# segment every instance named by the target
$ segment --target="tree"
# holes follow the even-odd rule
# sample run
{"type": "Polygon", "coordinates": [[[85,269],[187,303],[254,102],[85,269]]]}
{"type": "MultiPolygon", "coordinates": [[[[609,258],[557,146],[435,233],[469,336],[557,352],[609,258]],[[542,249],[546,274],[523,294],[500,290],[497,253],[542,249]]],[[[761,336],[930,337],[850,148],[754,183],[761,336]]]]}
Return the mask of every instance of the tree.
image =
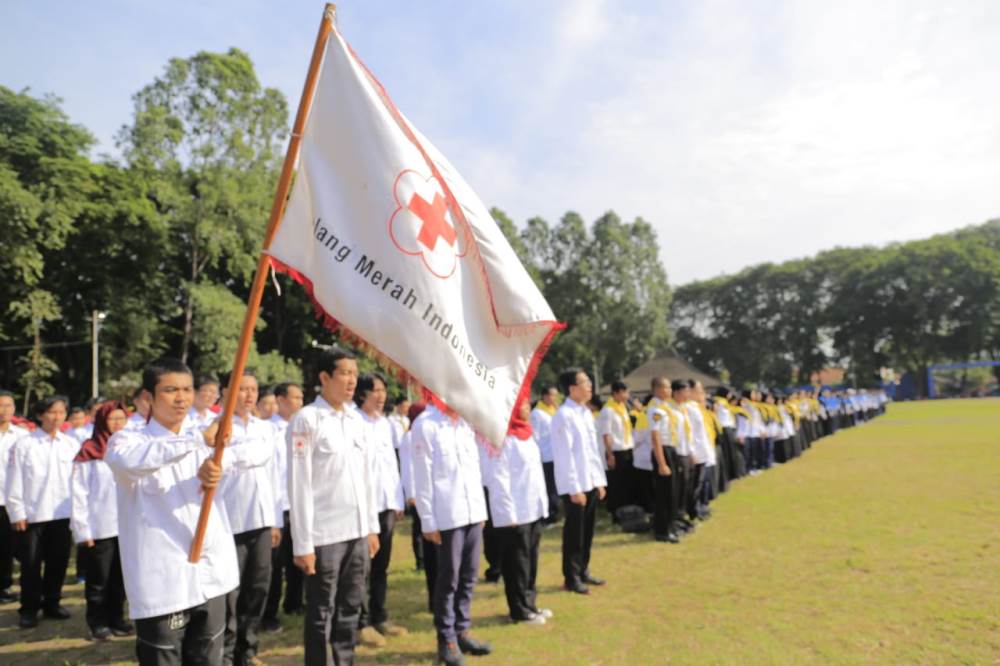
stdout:
{"type": "Polygon", "coordinates": [[[261,87],[248,54],[233,48],[225,54],[202,52],[188,59],[171,58],[163,75],[134,95],[134,122],[120,131],[120,143],[130,166],[149,180],[152,198],[168,225],[173,253],[171,271],[182,287],[179,349],[181,360],[187,360],[192,348],[197,289],[208,279],[245,292],[256,264],[276,180],[282,146],[287,134],[287,103],[278,90],[261,87]]]}

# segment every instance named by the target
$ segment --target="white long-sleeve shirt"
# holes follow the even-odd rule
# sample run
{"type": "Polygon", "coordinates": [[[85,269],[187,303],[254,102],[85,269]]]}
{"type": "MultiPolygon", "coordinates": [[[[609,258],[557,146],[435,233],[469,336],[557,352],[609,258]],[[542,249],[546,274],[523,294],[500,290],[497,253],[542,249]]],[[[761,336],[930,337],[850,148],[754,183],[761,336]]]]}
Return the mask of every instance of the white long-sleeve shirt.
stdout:
{"type": "Polygon", "coordinates": [[[401,439],[399,449],[401,483],[405,500],[408,501],[415,498],[414,489],[412,456],[412,442],[411,431],[407,431],[401,439]]]}
{"type": "Polygon", "coordinates": [[[77,440],[81,445],[92,436],[94,424],[88,423],[81,426],[70,429],[65,433],[77,440]]]}
{"type": "Polygon", "coordinates": [[[192,406],[188,413],[187,419],[185,427],[193,427],[199,430],[204,430],[214,422],[220,415],[207,408],[204,414],[200,414],[195,407],[192,406]]]}
{"type": "Polygon", "coordinates": [[[288,459],[288,490],[294,556],[313,554],[316,547],[347,541],[380,533],[375,495],[373,458],[365,444],[363,420],[359,412],[350,405],[335,409],[320,396],[315,401],[298,412],[293,418],[286,432],[288,459]]]}
{"type": "Polygon", "coordinates": [[[393,440],[392,424],[386,417],[379,415],[374,419],[361,411],[366,434],[365,441],[372,448],[376,505],[379,513],[387,510],[402,511],[404,507],[403,490],[393,440]]]}
{"type": "Polygon", "coordinates": [[[410,427],[410,422],[408,416],[394,412],[387,417],[392,429],[392,441],[394,448],[398,450],[401,446],[403,437],[410,427]]]}
{"type": "Polygon", "coordinates": [[[277,445],[274,458],[272,462],[276,469],[279,485],[275,490],[279,497],[279,503],[282,512],[289,511],[290,507],[287,490],[287,462],[288,458],[287,447],[287,430],[289,423],[280,414],[276,413],[269,420],[275,429],[277,445]]]}
{"type": "MultiPolygon", "coordinates": [[[[200,466],[214,451],[205,444],[200,431],[188,430],[175,434],[152,419],[143,429],[120,431],[111,438],[105,460],[115,475],[119,526],[119,543],[125,587],[132,619],[141,619],[182,611],[231,591],[239,585],[238,562],[223,499],[226,479],[217,488],[209,517],[200,560],[194,564],[188,562],[188,555],[200,513],[203,494],[197,475],[200,466]]],[[[242,451],[227,449],[223,457],[223,469],[246,464],[241,458],[242,451]]]]}
{"type": "Polygon", "coordinates": [[[651,431],[649,427],[643,429],[635,428],[634,435],[635,446],[633,452],[633,464],[635,468],[649,471],[653,470],[651,431]]]}
{"type": "Polygon", "coordinates": [[[411,426],[412,468],[416,506],[424,532],[445,531],[484,521],[488,518],[481,474],[478,448],[472,428],[460,417],[450,418],[430,404],[411,426]]]}
{"type": "Polygon", "coordinates": [[[494,527],[505,527],[532,523],[548,516],[548,500],[541,457],[537,445],[531,436],[524,440],[508,435],[500,451],[481,450],[483,482],[488,491],[490,513],[494,527]]]}
{"type": "Polygon", "coordinates": [[[715,447],[711,442],[707,433],[707,427],[704,421],[704,417],[697,403],[693,401],[689,401],[683,404],[691,425],[691,453],[696,463],[710,466],[716,464],[715,447]]]}
{"type": "Polygon", "coordinates": [[[71,512],[71,481],[73,460],[80,449],[79,441],[59,431],[52,437],[39,428],[16,441],[11,452],[6,474],[6,507],[11,522],[27,520],[30,524],[70,518],[71,512]]]}
{"type": "Polygon", "coordinates": [[[138,412],[135,412],[127,418],[125,429],[132,430],[142,430],[147,424],[147,418],[143,416],[138,412]]]}
{"type": "Polygon", "coordinates": [[[12,424],[8,424],[7,430],[0,432],[0,506],[6,506],[6,473],[13,447],[15,442],[29,433],[26,429],[16,426],[12,424]]]}
{"type": "Polygon", "coordinates": [[[553,416],[542,409],[535,407],[530,414],[530,421],[533,432],[533,436],[536,441],[540,451],[541,459],[543,463],[548,463],[553,461],[551,445],[551,424],[553,416]]]}
{"type": "MultiPolygon", "coordinates": [[[[605,434],[611,437],[613,451],[625,451],[634,449],[634,441],[631,428],[626,429],[622,416],[610,406],[606,406],[601,409],[597,425],[598,435],[600,439],[600,443],[603,447],[605,434]]],[[[629,418],[626,413],[625,419],[629,418]]]]}
{"type": "Polygon", "coordinates": [[[229,477],[223,496],[233,535],[266,527],[283,527],[283,510],[278,487],[280,483],[278,466],[274,463],[277,448],[285,443],[277,439],[277,433],[272,424],[251,415],[245,423],[240,417],[233,415],[231,439],[224,456],[234,452],[247,464],[227,469],[226,473],[229,477]]]}
{"type": "Polygon", "coordinates": [[[593,416],[588,408],[567,398],[552,419],[551,428],[551,440],[556,488],[560,495],[584,493],[607,485],[604,463],[603,446],[599,444],[593,416]]]}
{"type": "Polygon", "coordinates": [[[117,498],[117,488],[112,470],[103,459],[83,462],[74,462],[71,483],[72,493],[70,526],[76,543],[109,538],[118,536],[117,498]]]}

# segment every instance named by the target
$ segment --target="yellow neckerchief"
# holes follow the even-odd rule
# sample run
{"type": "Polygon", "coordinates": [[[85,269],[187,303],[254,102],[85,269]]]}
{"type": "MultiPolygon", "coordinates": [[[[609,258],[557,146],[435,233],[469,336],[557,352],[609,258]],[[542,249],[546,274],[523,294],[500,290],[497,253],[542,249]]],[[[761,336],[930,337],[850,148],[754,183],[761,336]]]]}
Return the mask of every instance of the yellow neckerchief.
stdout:
{"type": "Polygon", "coordinates": [[[690,420],[683,405],[672,400],[670,401],[675,405],[678,412],[679,412],[684,424],[684,429],[687,440],[690,444],[692,436],[692,432],[690,420]]]}
{"type": "Polygon", "coordinates": [[[632,413],[636,416],[635,431],[643,431],[649,429],[649,423],[647,415],[645,411],[634,410],[632,413]]]}
{"type": "Polygon", "coordinates": [[[717,437],[723,430],[720,422],[716,414],[711,410],[707,409],[704,405],[699,403],[697,407],[701,410],[706,426],[706,432],[712,445],[715,445],[717,437]]]}
{"type": "Polygon", "coordinates": [[[666,414],[668,418],[668,422],[671,436],[671,440],[675,445],[678,440],[678,434],[677,415],[674,410],[669,407],[668,403],[654,396],[650,403],[654,407],[658,408],[666,414]]]}
{"type": "Polygon", "coordinates": [[[557,410],[557,405],[550,406],[545,403],[541,400],[536,403],[535,407],[540,410],[544,412],[550,416],[554,416],[557,410]]]}
{"type": "Polygon", "coordinates": [[[799,409],[797,405],[795,405],[793,401],[786,401],[785,405],[787,410],[790,414],[792,416],[796,430],[799,427],[801,418],[799,409]]]}
{"type": "Polygon", "coordinates": [[[729,405],[729,410],[735,415],[743,416],[745,418],[749,420],[750,418],[750,414],[744,407],[736,405],[729,405]]]}
{"type": "Polygon", "coordinates": [[[624,428],[624,441],[630,441],[632,438],[632,425],[625,403],[618,402],[612,395],[605,404],[615,412],[616,412],[623,422],[624,428]]]}
{"type": "Polygon", "coordinates": [[[723,397],[715,397],[714,400],[715,404],[720,406],[731,413],[733,412],[733,407],[729,404],[727,399],[723,397]]]}

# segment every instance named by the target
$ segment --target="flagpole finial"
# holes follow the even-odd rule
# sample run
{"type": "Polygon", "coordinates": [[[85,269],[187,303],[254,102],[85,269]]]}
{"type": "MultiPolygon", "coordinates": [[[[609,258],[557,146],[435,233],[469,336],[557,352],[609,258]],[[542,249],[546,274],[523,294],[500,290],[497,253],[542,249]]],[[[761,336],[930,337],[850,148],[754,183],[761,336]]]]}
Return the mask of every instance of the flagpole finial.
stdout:
{"type": "Polygon", "coordinates": [[[332,21],[335,19],[336,11],[336,4],[332,3],[326,3],[324,13],[324,18],[328,19],[332,21]]]}

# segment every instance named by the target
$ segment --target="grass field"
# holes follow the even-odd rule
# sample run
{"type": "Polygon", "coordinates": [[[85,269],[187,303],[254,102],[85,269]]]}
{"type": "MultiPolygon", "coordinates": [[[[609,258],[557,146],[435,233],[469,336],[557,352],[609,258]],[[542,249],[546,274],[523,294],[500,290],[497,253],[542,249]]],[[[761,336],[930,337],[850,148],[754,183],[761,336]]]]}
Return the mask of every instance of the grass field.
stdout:
{"type": "MultiPolygon", "coordinates": [[[[495,655],[470,663],[519,664],[893,663],[1000,664],[1000,399],[893,404],[885,417],[818,442],[803,458],[741,482],[714,503],[714,517],[678,546],[614,532],[605,521],[593,549],[592,572],[609,580],[587,598],[560,592],[560,531],[548,530],[543,541],[538,603],[554,610],[556,617],[542,628],[509,625],[501,586],[479,584],[473,608],[475,634],[494,643],[495,655]]],[[[19,631],[15,604],[0,608],[0,664],[106,663],[131,659],[132,640],[96,645],[84,641],[82,587],[74,585],[66,593],[75,617],[66,623],[43,622],[37,630],[19,631]]],[[[432,663],[435,643],[430,615],[426,611],[422,575],[414,572],[406,522],[397,533],[389,591],[390,613],[411,632],[377,652],[359,648],[360,663],[432,663]]],[[[265,636],[261,657],[269,664],[301,663],[301,620],[286,617],[284,633],[265,636]]]]}

